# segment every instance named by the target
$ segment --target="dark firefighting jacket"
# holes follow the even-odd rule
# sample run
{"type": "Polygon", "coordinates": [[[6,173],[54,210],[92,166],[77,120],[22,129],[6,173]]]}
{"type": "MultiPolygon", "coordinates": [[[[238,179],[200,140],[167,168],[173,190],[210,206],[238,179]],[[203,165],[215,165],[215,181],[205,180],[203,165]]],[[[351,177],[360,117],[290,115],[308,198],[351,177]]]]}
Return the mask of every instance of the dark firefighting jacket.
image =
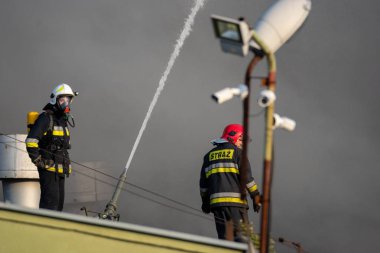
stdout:
{"type": "Polygon", "coordinates": [[[28,153],[32,161],[34,161],[40,156],[45,162],[45,168],[41,168],[63,175],[69,175],[71,172],[71,165],[69,155],[67,150],[71,148],[70,143],[70,134],[65,116],[62,112],[57,110],[53,105],[48,104],[44,108],[45,112],[41,113],[32,127],[25,141],[28,153]]]}
{"type": "MultiPolygon", "coordinates": [[[[241,158],[242,150],[238,148],[234,145],[226,141],[226,142],[215,144],[218,145],[205,155],[200,177],[200,191],[203,202],[209,200],[211,209],[222,206],[227,206],[248,207],[246,199],[241,200],[240,185],[240,173],[239,168],[241,168],[241,158]]],[[[250,166],[248,161],[247,176],[247,183],[246,187],[251,197],[253,199],[256,192],[257,194],[257,186],[252,175],[250,166]]]]}

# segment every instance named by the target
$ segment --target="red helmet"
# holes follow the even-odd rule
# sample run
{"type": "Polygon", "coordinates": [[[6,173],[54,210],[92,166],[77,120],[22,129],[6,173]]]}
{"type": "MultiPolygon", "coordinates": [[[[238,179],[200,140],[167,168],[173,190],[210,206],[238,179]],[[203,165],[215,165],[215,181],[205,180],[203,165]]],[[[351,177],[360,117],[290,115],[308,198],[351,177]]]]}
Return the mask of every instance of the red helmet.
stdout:
{"type": "Polygon", "coordinates": [[[234,144],[238,141],[239,138],[243,135],[244,129],[242,125],[238,124],[231,124],[226,126],[221,137],[221,138],[225,139],[234,144]]]}

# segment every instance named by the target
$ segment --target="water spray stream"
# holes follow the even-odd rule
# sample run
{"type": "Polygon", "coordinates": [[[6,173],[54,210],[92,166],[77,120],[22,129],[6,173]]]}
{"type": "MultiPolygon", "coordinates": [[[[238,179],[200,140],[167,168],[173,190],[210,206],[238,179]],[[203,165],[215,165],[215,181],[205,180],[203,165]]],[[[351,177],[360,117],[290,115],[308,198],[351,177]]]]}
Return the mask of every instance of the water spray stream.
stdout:
{"type": "Polygon", "coordinates": [[[142,136],[146,128],[148,122],[151,116],[151,114],[165,85],[168,76],[176,60],[179,55],[184,42],[191,32],[191,28],[194,22],[195,17],[198,12],[204,4],[205,0],[195,0],[194,6],[192,7],[191,12],[185,21],[185,23],[181,33],[177,41],[166,68],[159,82],[159,84],[155,94],[151,102],[147,113],[142,124],[125,167],[125,171],[120,175],[119,181],[112,198],[110,202],[108,203],[104,212],[100,218],[107,219],[118,220],[119,216],[116,212],[117,205],[117,201],[121,192],[123,185],[126,181],[126,174],[129,168],[133,158],[142,136]]]}

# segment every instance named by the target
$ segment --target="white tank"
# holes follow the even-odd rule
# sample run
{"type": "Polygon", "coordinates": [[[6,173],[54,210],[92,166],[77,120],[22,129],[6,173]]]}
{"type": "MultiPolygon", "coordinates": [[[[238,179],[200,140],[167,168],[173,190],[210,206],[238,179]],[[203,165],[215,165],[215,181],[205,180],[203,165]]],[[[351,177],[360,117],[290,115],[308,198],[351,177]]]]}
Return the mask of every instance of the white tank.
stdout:
{"type": "Polygon", "coordinates": [[[11,134],[9,135],[0,135],[0,180],[2,180],[3,187],[4,201],[7,202],[31,208],[38,208],[40,196],[39,175],[36,166],[31,161],[26,151],[25,140],[27,135],[23,134],[11,134]]]}

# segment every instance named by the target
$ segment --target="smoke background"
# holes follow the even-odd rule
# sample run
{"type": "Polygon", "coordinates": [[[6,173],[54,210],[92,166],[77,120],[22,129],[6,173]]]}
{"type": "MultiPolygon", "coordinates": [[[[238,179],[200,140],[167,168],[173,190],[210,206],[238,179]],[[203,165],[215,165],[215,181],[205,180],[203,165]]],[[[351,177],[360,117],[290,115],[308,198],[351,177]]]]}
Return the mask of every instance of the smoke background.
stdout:
{"type": "MultiPolygon", "coordinates": [[[[376,1],[313,1],[312,10],[304,27],[285,45],[277,52],[278,76],[276,111],[297,121],[295,132],[275,131],[275,167],[272,191],[272,236],[300,242],[308,252],[371,252],[380,248],[378,237],[380,231],[379,164],[379,121],[377,113],[380,106],[378,65],[380,36],[378,32],[380,4],[376,1]]],[[[51,90],[59,83],[66,82],[81,93],[71,106],[78,126],[71,131],[72,143],[71,159],[81,163],[102,165],[98,169],[116,177],[122,172],[149,105],[193,2],[188,0],[176,1],[171,0],[151,1],[146,0],[120,1],[115,0],[49,1],[11,1],[1,0],[0,5],[0,105],[1,133],[26,133],[26,115],[28,111],[40,111],[49,98],[51,90]]],[[[196,17],[192,32],[186,41],[169,77],[138,148],[128,173],[129,182],[200,209],[198,178],[203,156],[211,147],[209,140],[220,136],[225,124],[241,122],[242,106],[238,98],[220,106],[211,101],[210,95],[220,89],[243,82],[245,69],[250,59],[222,53],[212,30],[210,15],[215,14],[236,18],[243,15],[252,25],[273,1],[255,0],[208,0],[196,17]]],[[[212,237],[217,237],[213,222],[172,209],[123,191],[119,201],[119,211],[122,221],[212,237]]],[[[255,179],[261,186],[264,137],[264,115],[252,118],[250,130],[253,140],[248,149],[255,179]]],[[[102,211],[113,193],[113,187],[105,184],[97,189],[103,198],[95,202],[67,204],[64,211],[80,214],[79,207],[85,205],[96,211],[102,211]]],[[[261,110],[254,101],[260,89],[258,80],[254,80],[251,107],[252,113],[261,110]]],[[[93,183],[93,178],[73,175],[67,180],[83,185],[93,183]]],[[[254,76],[266,75],[265,59],[255,71],[254,76]]],[[[251,211],[251,218],[259,231],[259,216],[251,211]]],[[[94,175],[92,171],[76,165],[77,172],[94,175]]],[[[294,252],[294,250],[278,245],[278,252],[294,252]]],[[[115,180],[106,178],[101,180],[116,184],[115,180]]],[[[165,202],[150,194],[142,193],[154,199],[165,202]]]]}

